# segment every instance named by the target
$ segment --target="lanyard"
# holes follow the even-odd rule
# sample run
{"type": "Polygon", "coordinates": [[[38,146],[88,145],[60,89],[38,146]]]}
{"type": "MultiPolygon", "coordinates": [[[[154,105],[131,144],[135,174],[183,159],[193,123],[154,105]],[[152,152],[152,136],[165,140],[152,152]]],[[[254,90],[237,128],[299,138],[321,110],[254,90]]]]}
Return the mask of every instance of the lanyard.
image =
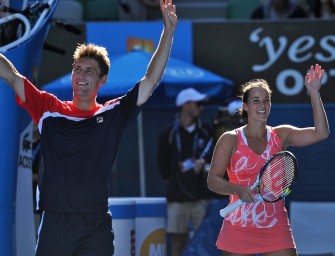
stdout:
{"type": "MultiPolygon", "coordinates": [[[[176,136],[176,144],[180,160],[181,158],[182,160],[182,147],[180,131],[180,127],[178,121],[175,122],[176,136]]],[[[192,153],[195,153],[197,149],[197,144],[199,135],[198,134],[198,130],[197,132],[198,127],[196,125],[196,129],[195,134],[193,140],[193,149],[192,153]]]]}

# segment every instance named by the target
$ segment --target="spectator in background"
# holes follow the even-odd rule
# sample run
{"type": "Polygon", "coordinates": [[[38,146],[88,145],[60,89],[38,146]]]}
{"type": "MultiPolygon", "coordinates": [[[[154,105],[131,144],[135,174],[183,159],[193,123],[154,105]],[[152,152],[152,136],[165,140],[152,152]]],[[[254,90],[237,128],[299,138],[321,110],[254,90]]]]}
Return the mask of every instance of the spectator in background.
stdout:
{"type": "Polygon", "coordinates": [[[160,11],[159,6],[160,6],[159,1],[160,0],[140,0],[146,7],[146,20],[154,20],[161,19],[160,11]]]}
{"type": "Polygon", "coordinates": [[[152,20],[161,19],[160,4],[159,0],[119,0],[120,8],[120,20],[127,21],[145,21],[152,20]]]}
{"type": "Polygon", "coordinates": [[[180,109],[173,123],[166,128],[162,130],[159,136],[158,155],[158,164],[161,173],[166,182],[166,195],[168,203],[167,228],[167,232],[171,241],[171,251],[170,256],[181,256],[190,236],[189,224],[192,224],[194,231],[198,229],[206,213],[210,198],[212,194],[207,187],[206,182],[209,164],[211,160],[213,141],[211,127],[201,123],[200,116],[204,108],[203,104],[207,96],[192,88],[181,90],[176,98],[176,106],[180,109]]]}
{"type": "Polygon", "coordinates": [[[252,12],[251,19],[269,19],[273,20],[280,19],[304,18],[308,17],[308,16],[305,10],[298,4],[297,4],[295,0],[265,0],[261,5],[252,12]]]}
{"type": "Polygon", "coordinates": [[[146,19],[146,12],[145,7],[142,3],[141,0],[119,0],[119,6],[120,4],[119,13],[120,20],[125,21],[145,21],[146,19]]]}
{"type": "Polygon", "coordinates": [[[234,99],[229,101],[229,103],[222,107],[219,107],[217,116],[214,118],[213,122],[214,138],[214,142],[216,143],[220,136],[225,132],[236,128],[240,126],[245,123],[246,120],[241,116],[238,113],[239,110],[242,104],[241,100],[239,99],[234,99]]]}
{"type": "Polygon", "coordinates": [[[311,11],[311,17],[316,18],[335,18],[335,5],[334,0],[315,0],[313,1],[309,1],[309,3],[311,11]]]}

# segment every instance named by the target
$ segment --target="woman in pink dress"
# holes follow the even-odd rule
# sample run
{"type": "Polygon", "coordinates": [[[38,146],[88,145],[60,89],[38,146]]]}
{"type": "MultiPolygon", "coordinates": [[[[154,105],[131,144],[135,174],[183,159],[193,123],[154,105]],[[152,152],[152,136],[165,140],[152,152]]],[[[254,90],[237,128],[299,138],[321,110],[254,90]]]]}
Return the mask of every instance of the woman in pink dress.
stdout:
{"type": "Polygon", "coordinates": [[[242,100],[241,115],[247,118],[247,124],[234,130],[226,132],[221,136],[216,145],[208,178],[208,185],[209,189],[219,194],[230,196],[230,205],[240,198],[245,203],[227,215],[224,220],[216,245],[218,249],[222,250],[224,256],[231,256],[257,254],[269,256],[297,256],[296,246],[292,234],[284,199],[271,203],[255,200],[254,196],[255,192],[250,188],[255,181],[259,171],[265,162],[275,153],[284,150],[289,146],[300,147],[313,144],[327,138],[329,134],[329,127],[326,114],[320,96],[319,92],[324,71],[319,65],[311,66],[305,78],[305,85],[308,91],[313,109],[314,127],[299,128],[289,125],[280,125],[272,128],[266,124],[271,108],[271,90],[267,82],[262,79],[252,80],[242,86],[241,95],[242,100]],[[224,178],[226,171],[230,180],[224,178]]]}

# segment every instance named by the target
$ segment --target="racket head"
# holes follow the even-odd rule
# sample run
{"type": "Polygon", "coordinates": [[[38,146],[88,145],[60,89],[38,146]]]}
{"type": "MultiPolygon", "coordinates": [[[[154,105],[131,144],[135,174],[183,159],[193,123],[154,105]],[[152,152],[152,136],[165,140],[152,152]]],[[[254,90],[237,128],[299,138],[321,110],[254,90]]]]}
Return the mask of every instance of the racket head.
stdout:
{"type": "Polygon", "coordinates": [[[269,202],[275,202],[280,200],[288,195],[292,190],[292,188],[297,178],[298,169],[298,165],[296,157],[291,152],[287,151],[280,151],[272,156],[265,164],[260,171],[259,178],[259,183],[257,189],[258,192],[264,201],[269,202]]]}

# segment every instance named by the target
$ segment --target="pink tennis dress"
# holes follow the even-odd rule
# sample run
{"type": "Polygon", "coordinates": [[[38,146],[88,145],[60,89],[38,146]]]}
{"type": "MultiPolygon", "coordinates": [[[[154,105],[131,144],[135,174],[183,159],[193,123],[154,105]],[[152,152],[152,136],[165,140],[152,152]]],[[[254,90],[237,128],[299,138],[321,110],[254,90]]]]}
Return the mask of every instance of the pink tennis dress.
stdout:
{"type": "MultiPolygon", "coordinates": [[[[244,254],[263,253],[290,248],[296,248],[289,222],[284,199],[273,203],[258,201],[254,203],[245,203],[227,215],[225,218],[216,243],[217,248],[224,251],[244,254]]],[[[259,171],[266,161],[274,154],[282,150],[282,147],[278,135],[271,127],[267,126],[267,133],[268,143],[266,149],[261,155],[255,153],[248,146],[247,141],[242,128],[236,129],[238,139],[236,151],[231,160],[227,170],[230,182],[242,185],[252,185],[255,181],[259,171]]],[[[230,195],[230,205],[239,199],[238,195],[230,195]]]]}

